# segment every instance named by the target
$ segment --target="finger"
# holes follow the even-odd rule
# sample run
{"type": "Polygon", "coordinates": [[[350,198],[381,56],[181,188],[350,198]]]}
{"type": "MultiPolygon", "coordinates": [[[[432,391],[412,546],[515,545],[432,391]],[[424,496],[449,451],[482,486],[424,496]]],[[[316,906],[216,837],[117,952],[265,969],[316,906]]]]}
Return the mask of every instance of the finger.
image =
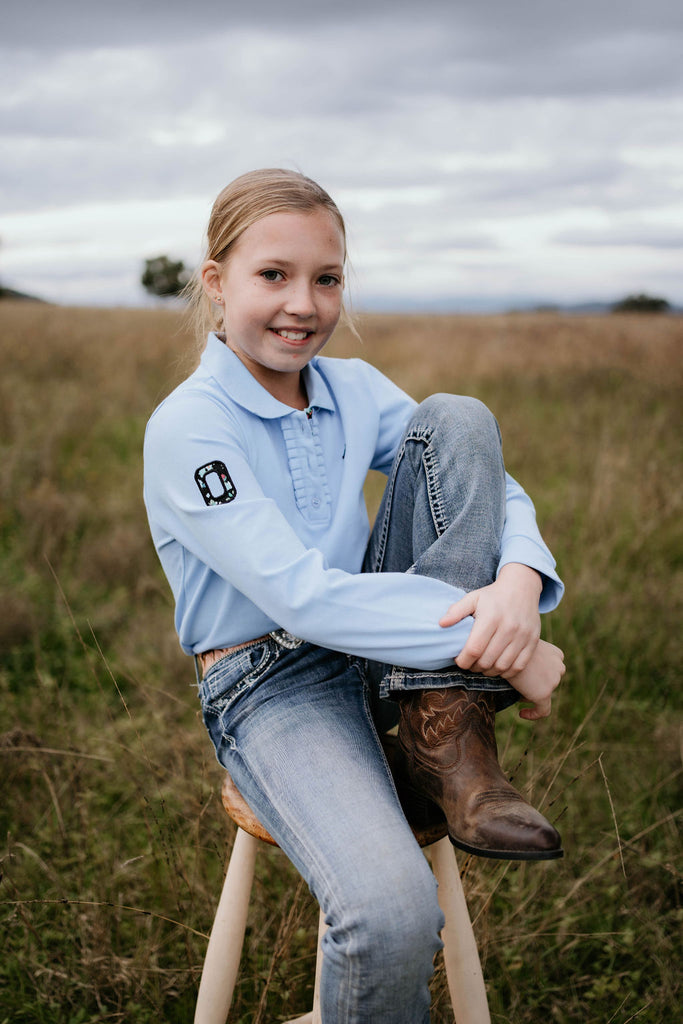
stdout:
{"type": "MultiPolygon", "coordinates": [[[[494,675],[501,675],[501,665],[506,662],[506,658],[505,653],[508,649],[509,645],[503,636],[501,637],[499,631],[492,633],[483,651],[476,660],[476,670],[485,674],[490,673],[494,675]]],[[[479,645],[479,638],[475,636],[474,644],[479,645]]],[[[469,639],[464,649],[464,650],[469,646],[469,639]]]]}
{"type": "Polygon", "coordinates": [[[489,645],[495,633],[495,628],[490,624],[479,622],[475,619],[475,623],[463,648],[455,660],[457,665],[463,669],[469,669],[476,663],[481,663],[483,667],[487,667],[489,660],[486,656],[489,645]],[[486,665],[481,661],[483,657],[486,661],[486,665]]]}
{"type": "Polygon", "coordinates": [[[475,620],[475,625],[463,650],[468,656],[481,642],[481,638],[488,637],[487,645],[477,659],[475,669],[485,674],[506,676],[519,673],[528,663],[538,642],[534,640],[530,642],[509,629],[486,627],[475,620]],[[477,633],[477,628],[485,631],[477,633]]]}
{"type": "Polygon", "coordinates": [[[482,667],[495,674],[510,680],[526,666],[530,657],[530,652],[526,657],[522,656],[527,648],[520,651],[518,638],[508,644],[502,639],[498,644],[498,633],[487,649],[481,660],[482,667]]]}
{"type": "MultiPolygon", "coordinates": [[[[490,678],[498,678],[500,673],[494,668],[485,668],[477,662],[473,662],[468,668],[467,670],[490,678]]],[[[457,659],[454,659],[459,668],[463,668],[463,666],[459,664],[457,659]]]]}
{"type": "Polygon", "coordinates": [[[532,707],[522,707],[519,712],[519,717],[529,721],[534,721],[542,718],[547,717],[551,714],[551,699],[549,697],[541,701],[536,702],[532,707]]]}
{"type": "Polygon", "coordinates": [[[477,600],[476,596],[476,591],[472,591],[455,603],[451,605],[445,614],[439,621],[440,627],[446,627],[454,625],[469,615],[473,615],[476,609],[477,600]]]}
{"type": "Polygon", "coordinates": [[[558,662],[564,664],[565,660],[565,656],[563,651],[558,647],[553,644],[546,641],[545,644],[553,653],[558,662]]]}
{"type": "Polygon", "coordinates": [[[503,658],[499,659],[499,665],[503,659],[511,658],[510,663],[502,668],[500,674],[504,674],[511,677],[520,673],[527,667],[537,647],[537,641],[534,641],[517,651],[512,644],[504,653],[503,658]]]}

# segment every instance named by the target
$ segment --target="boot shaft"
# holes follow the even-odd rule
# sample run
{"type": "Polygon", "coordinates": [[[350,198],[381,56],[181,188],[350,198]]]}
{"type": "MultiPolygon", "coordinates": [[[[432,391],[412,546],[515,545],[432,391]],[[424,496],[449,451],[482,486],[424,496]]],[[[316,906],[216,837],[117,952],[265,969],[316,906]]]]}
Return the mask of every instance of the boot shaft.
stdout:
{"type": "Polygon", "coordinates": [[[400,699],[399,742],[405,755],[453,766],[467,758],[498,758],[495,736],[495,707],[493,697],[480,691],[469,691],[462,688],[449,687],[444,689],[415,691],[400,699]]]}

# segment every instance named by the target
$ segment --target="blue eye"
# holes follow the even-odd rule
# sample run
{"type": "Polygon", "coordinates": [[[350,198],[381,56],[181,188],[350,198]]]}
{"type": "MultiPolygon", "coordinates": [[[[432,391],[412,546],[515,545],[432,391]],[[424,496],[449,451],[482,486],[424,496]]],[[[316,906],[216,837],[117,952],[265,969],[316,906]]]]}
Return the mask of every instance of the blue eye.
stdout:
{"type": "Polygon", "coordinates": [[[275,283],[282,280],[283,276],[281,272],[276,270],[265,270],[259,275],[265,280],[272,283],[275,283]]]}
{"type": "Polygon", "coordinates": [[[333,275],[325,274],[318,279],[318,283],[326,287],[332,287],[339,284],[339,278],[333,275]]]}

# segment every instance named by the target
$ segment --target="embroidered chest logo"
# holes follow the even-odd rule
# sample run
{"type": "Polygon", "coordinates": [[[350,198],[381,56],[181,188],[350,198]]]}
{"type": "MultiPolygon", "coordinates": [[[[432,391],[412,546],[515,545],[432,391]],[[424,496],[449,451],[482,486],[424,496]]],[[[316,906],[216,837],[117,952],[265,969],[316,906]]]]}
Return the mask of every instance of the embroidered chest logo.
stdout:
{"type": "Polygon", "coordinates": [[[197,469],[194,475],[195,480],[204,501],[207,506],[226,504],[235,499],[237,491],[224,463],[220,461],[213,461],[197,469]]]}

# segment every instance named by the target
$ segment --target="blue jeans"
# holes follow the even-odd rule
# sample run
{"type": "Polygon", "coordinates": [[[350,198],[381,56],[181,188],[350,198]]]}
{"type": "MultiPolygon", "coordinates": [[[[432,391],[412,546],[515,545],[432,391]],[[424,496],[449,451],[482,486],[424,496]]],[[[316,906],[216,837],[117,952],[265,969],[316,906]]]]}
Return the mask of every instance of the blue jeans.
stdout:
{"type": "MultiPolygon", "coordinates": [[[[324,912],[329,927],[323,939],[322,1016],[324,1024],[427,1024],[429,1017],[429,983],[443,925],[433,875],[404,818],[376,730],[391,725],[395,703],[385,698],[413,688],[462,686],[495,691],[500,707],[512,702],[515,694],[506,682],[451,669],[433,673],[373,664],[309,644],[280,630],[219,660],[199,683],[204,719],[221,764],[226,768],[249,805],[301,873],[324,912]]],[[[421,404],[411,418],[395,461],[368,547],[363,571],[403,571],[435,576],[468,590],[490,583],[495,576],[505,509],[505,481],[498,428],[491,414],[476,400],[439,394],[421,404]]]]}

